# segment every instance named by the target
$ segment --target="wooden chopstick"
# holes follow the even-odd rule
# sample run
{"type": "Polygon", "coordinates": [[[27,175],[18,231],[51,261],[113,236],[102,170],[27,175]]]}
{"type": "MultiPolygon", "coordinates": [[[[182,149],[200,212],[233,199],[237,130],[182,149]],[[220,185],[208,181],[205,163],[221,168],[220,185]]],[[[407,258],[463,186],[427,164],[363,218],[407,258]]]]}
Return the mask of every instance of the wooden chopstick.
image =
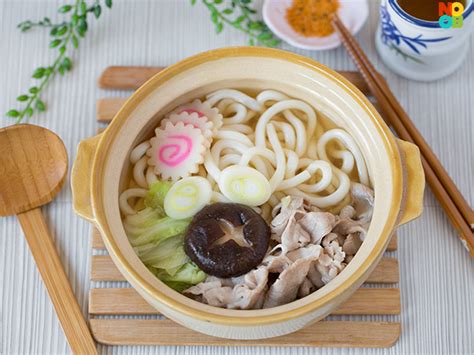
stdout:
{"type": "Polygon", "coordinates": [[[459,192],[455,185],[436,157],[413,124],[396,99],[386,83],[374,68],[354,38],[336,15],[334,21],[334,25],[340,36],[342,42],[348,51],[367,83],[374,96],[378,101],[385,113],[389,123],[394,129],[400,138],[413,143],[419,145],[427,181],[438,200],[446,212],[452,223],[461,236],[472,256],[474,256],[474,237],[471,229],[473,222],[473,214],[472,210],[459,192]],[[406,126],[410,125],[411,130],[406,126]]]}
{"type": "MultiPolygon", "coordinates": [[[[377,72],[360,47],[353,36],[349,32],[346,28],[340,30],[345,32],[346,37],[352,48],[356,51],[358,56],[371,73],[377,73],[376,75],[383,93],[386,97],[401,122],[410,134],[415,144],[419,147],[422,154],[427,160],[435,173],[447,191],[458,207],[462,215],[469,225],[471,229],[474,227],[474,214],[468,203],[464,198],[451,178],[425,140],[395,97],[385,81],[377,72]]],[[[336,20],[339,26],[344,26],[338,17],[336,20]]]]}

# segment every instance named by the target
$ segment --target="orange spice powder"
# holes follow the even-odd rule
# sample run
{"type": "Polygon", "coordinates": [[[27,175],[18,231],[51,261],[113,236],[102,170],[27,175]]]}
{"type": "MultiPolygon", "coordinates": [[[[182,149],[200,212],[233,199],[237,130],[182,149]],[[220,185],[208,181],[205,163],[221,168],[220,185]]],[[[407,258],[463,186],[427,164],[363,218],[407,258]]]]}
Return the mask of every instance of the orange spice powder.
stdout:
{"type": "Polygon", "coordinates": [[[334,15],[339,7],[339,0],[293,0],[292,6],[287,9],[286,17],[288,22],[295,31],[306,37],[322,37],[330,35],[334,32],[332,21],[334,15]]]}

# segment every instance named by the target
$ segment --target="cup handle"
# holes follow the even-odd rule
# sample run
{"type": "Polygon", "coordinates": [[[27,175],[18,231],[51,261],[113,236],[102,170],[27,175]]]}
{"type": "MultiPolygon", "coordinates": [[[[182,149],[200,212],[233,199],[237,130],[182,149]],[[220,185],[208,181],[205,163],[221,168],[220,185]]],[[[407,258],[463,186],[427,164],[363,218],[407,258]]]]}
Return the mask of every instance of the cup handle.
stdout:
{"type": "Polygon", "coordinates": [[[423,199],[425,184],[425,177],[419,149],[416,145],[399,139],[397,139],[398,146],[404,156],[404,161],[403,161],[406,174],[404,177],[404,188],[405,204],[400,216],[398,224],[401,225],[406,223],[420,216],[423,210],[423,199]]]}
{"type": "Polygon", "coordinates": [[[83,140],[79,143],[76,158],[72,168],[71,177],[71,182],[73,201],[73,207],[76,213],[82,217],[94,223],[94,215],[91,204],[91,189],[90,191],[92,169],[93,159],[101,136],[100,134],[93,137],[83,140]]]}

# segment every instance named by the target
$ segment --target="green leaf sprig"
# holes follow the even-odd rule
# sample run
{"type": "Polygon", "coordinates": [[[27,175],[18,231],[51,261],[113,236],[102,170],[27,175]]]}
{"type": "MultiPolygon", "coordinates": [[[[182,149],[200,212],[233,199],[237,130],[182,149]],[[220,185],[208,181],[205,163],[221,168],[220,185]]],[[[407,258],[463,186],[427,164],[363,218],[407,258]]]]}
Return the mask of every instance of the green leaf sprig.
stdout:
{"type": "Polygon", "coordinates": [[[34,27],[50,27],[54,26],[51,21],[48,17],[44,17],[44,19],[40,21],[36,22],[29,20],[21,22],[17,27],[23,32],[27,32],[28,31],[34,27]]]}
{"type": "MultiPolygon", "coordinates": [[[[97,19],[100,17],[102,10],[101,0],[96,0],[89,6],[85,0],[75,0],[74,4],[67,4],[60,7],[57,11],[68,18],[58,23],[54,23],[47,17],[40,21],[36,22],[29,20],[21,22],[18,27],[22,32],[26,32],[36,27],[50,29],[50,35],[52,38],[49,44],[50,48],[57,49],[57,56],[53,63],[49,66],[39,67],[34,70],[32,77],[38,81],[36,85],[31,86],[28,90],[28,92],[17,97],[17,101],[23,104],[23,108],[19,109],[12,109],[7,112],[5,116],[17,119],[15,123],[20,123],[23,119],[31,117],[36,112],[42,112],[46,110],[46,104],[40,97],[43,90],[58,72],[61,76],[72,69],[72,61],[70,54],[73,50],[78,48],[80,39],[84,37],[88,29],[88,15],[92,14],[97,19]]],[[[105,7],[112,8],[112,0],[104,0],[105,7]]]]}
{"type": "MultiPolygon", "coordinates": [[[[252,6],[252,0],[230,0],[230,6],[225,6],[224,1],[222,0],[202,0],[202,2],[207,8],[210,11],[211,19],[215,26],[216,33],[222,32],[225,24],[229,25],[247,34],[249,38],[249,45],[262,45],[271,47],[275,47],[282,42],[278,39],[277,39],[263,21],[255,19],[256,11],[252,6]]],[[[194,5],[197,0],[191,0],[191,4],[194,5]]]]}

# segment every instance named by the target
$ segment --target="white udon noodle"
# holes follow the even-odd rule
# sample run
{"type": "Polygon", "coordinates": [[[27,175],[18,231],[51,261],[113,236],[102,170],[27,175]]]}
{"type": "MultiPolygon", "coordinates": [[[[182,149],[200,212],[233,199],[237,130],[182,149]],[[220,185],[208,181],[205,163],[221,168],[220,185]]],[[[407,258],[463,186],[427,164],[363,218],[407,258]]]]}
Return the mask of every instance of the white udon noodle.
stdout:
{"type": "MultiPolygon", "coordinates": [[[[222,169],[233,165],[250,166],[261,172],[270,182],[272,194],[268,202],[261,206],[254,208],[267,220],[271,218],[271,211],[285,195],[303,196],[308,202],[322,209],[340,209],[343,205],[348,203],[351,180],[349,174],[357,173],[359,181],[368,186],[370,182],[366,164],[362,154],[354,139],[344,130],[337,128],[326,131],[318,121],[315,110],[305,102],[291,98],[279,92],[272,90],[262,91],[254,98],[240,91],[232,89],[223,89],[209,94],[204,101],[212,107],[216,107],[223,116],[223,125],[214,137],[210,148],[206,152],[204,162],[198,174],[208,179],[213,189],[212,202],[230,202],[219,190],[218,183],[222,169]]],[[[120,210],[126,215],[135,213],[139,210],[130,204],[130,200],[143,198],[149,186],[159,179],[148,164],[147,149],[151,146],[148,140],[134,147],[130,155],[130,161],[133,166],[133,177],[129,188],[120,195],[120,210]]]]}

